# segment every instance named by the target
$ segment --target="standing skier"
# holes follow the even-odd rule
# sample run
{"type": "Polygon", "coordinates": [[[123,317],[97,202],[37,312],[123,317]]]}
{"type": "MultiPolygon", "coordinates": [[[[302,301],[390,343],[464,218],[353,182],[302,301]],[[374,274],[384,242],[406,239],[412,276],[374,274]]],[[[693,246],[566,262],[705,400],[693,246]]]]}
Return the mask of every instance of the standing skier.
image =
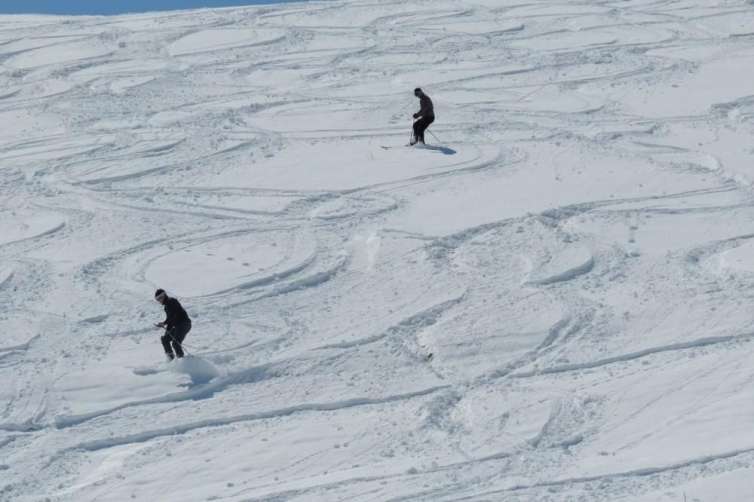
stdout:
{"type": "Polygon", "coordinates": [[[166,317],[165,321],[155,324],[156,327],[165,329],[165,334],[161,337],[161,341],[168,359],[173,361],[174,357],[182,358],[184,355],[182,344],[186,336],[191,329],[191,321],[186,312],[178,300],[174,298],[170,298],[163,289],[157,289],[155,293],[155,300],[164,306],[166,317]]]}
{"type": "Polygon", "coordinates": [[[420,110],[412,116],[416,119],[413,125],[413,129],[414,135],[411,141],[411,145],[418,143],[424,144],[424,132],[427,128],[435,119],[432,100],[422,91],[421,87],[414,90],[414,94],[420,101],[420,110]]]}

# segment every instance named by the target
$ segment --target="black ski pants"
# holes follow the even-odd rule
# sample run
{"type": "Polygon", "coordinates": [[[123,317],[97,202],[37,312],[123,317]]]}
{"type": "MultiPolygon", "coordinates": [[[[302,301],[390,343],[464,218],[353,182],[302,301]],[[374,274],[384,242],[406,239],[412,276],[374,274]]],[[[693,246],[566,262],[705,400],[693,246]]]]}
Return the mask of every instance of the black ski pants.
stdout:
{"type": "Polygon", "coordinates": [[[414,141],[424,143],[424,132],[428,127],[434,120],[434,116],[430,116],[428,117],[422,117],[414,122],[413,127],[414,137],[414,141]]]}
{"type": "Polygon", "coordinates": [[[181,345],[192,327],[190,321],[185,321],[167,329],[165,335],[161,336],[161,341],[164,348],[165,352],[171,359],[176,356],[181,359],[184,355],[184,352],[181,345]]]}

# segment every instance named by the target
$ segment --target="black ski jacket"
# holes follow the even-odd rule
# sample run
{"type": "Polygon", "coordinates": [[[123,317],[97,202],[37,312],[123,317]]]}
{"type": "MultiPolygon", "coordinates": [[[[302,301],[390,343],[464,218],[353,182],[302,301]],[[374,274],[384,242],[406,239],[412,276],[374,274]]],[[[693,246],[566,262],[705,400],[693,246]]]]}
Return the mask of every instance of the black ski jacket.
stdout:
{"type": "Polygon", "coordinates": [[[177,299],[168,297],[163,307],[166,313],[165,325],[166,329],[171,329],[178,325],[186,322],[190,322],[190,319],[181,304],[177,299]]]}
{"type": "Polygon", "coordinates": [[[415,119],[420,117],[425,118],[434,118],[433,104],[430,98],[425,94],[423,94],[419,97],[420,101],[420,110],[414,116],[415,119]]]}

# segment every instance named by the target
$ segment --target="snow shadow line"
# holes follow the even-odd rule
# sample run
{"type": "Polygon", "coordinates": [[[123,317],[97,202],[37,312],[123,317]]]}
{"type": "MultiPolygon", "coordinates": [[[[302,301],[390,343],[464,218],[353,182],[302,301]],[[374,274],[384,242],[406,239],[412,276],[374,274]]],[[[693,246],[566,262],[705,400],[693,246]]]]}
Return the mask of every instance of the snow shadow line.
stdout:
{"type": "Polygon", "coordinates": [[[754,333],[746,333],[748,334],[722,336],[716,337],[708,337],[686,342],[682,342],[660,346],[589,362],[569,364],[536,370],[511,374],[511,378],[528,378],[541,375],[552,374],[591,369],[616,363],[626,362],[661,353],[682,350],[691,349],[737,341],[749,341],[754,339],[754,333]]]}
{"type": "Polygon", "coordinates": [[[61,453],[78,450],[93,451],[134,443],[140,443],[161,437],[188,433],[194,430],[205,428],[226,426],[236,423],[284,417],[304,412],[315,411],[337,411],[356,407],[383,404],[407,400],[428,395],[447,388],[446,384],[408,393],[393,395],[381,398],[374,398],[360,397],[326,403],[310,403],[256,413],[246,414],[231,417],[207,419],[176,426],[142,432],[125,436],[89,441],[64,449],[61,453]]]}
{"type": "Polygon", "coordinates": [[[207,399],[230,386],[245,383],[253,383],[268,378],[273,374],[270,370],[271,364],[252,368],[216,378],[206,384],[200,385],[185,391],[171,393],[153,398],[128,402],[102,410],[76,415],[63,415],[55,417],[55,425],[58,429],[62,429],[78,425],[95,418],[128,408],[143,405],[207,399]]]}

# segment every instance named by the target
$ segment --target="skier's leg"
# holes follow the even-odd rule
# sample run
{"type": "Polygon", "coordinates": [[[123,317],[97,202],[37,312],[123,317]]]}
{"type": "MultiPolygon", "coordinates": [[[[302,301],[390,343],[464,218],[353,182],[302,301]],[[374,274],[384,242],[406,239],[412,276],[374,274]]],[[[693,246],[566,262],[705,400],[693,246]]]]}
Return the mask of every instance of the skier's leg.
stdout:
{"type": "Polygon", "coordinates": [[[170,332],[166,332],[160,339],[166,354],[170,360],[174,358],[173,350],[170,343],[171,341],[170,332]]]}
{"type": "Polygon", "coordinates": [[[424,131],[426,131],[430,125],[434,122],[434,117],[430,117],[427,121],[426,125],[422,134],[422,138],[424,135],[424,131]]]}
{"type": "Polygon", "coordinates": [[[413,123],[413,136],[410,142],[410,145],[414,145],[418,140],[419,134],[419,128],[421,120],[418,120],[413,123]]]}
{"type": "Polygon", "coordinates": [[[423,145],[425,142],[424,138],[424,134],[427,128],[433,123],[435,117],[425,118],[423,116],[422,120],[423,124],[422,123],[421,136],[421,141],[423,145]]]}
{"type": "Polygon", "coordinates": [[[191,323],[179,324],[172,332],[172,343],[175,353],[178,358],[184,357],[184,352],[182,346],[184,340],[191,328],[191,323]]]}
{"type": "Polygon", "coordinates": [[[428,124],[427,123],[427,119],[423,117],[418,121],[417,122],[417,142],[423,144],[425,143],[424,138],[424,132],[428,124]]]}

